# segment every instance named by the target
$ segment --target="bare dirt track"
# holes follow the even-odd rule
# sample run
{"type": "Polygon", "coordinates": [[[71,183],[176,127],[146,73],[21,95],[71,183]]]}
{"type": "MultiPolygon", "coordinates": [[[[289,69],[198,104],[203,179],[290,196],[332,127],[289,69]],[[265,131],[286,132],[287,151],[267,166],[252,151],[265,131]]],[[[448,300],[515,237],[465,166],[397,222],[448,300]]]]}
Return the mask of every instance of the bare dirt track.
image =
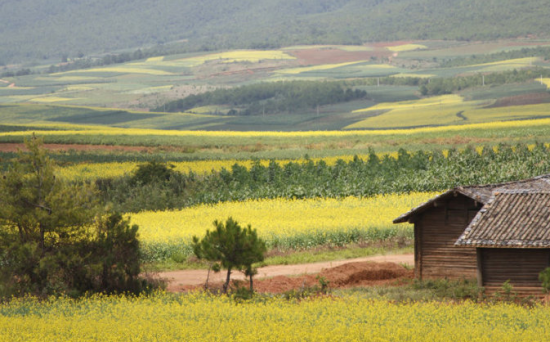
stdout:
{"type": "MultiPolygon", "coordinates": [[[[412,278],[412,270],[408,270],[400,264],[414,265],[414,254],[404,254],[402,255],[386,255],[336,261],[305,264],[268,266],[258,269],[258,274],[255,279],[255,287],[258,292],[280,293],[304,286],[311,286],[319,283],[315,276],[320,275],[329,281],[332,287],[347,287],[389,284],[404,279],[412,278]]],[[[208,270],[187,270],[183,271],[161,272],[159,276],[167,281],[167,290],[171,292],[182,292],[204,285],[208,274],[208,270]]],[[[223,282],[227,272],[210,273],[209,284],[215,286],[223,282]]],[[[234,272],[231,279],[244,280],[244,275],[239,272],[234,272]]]]}

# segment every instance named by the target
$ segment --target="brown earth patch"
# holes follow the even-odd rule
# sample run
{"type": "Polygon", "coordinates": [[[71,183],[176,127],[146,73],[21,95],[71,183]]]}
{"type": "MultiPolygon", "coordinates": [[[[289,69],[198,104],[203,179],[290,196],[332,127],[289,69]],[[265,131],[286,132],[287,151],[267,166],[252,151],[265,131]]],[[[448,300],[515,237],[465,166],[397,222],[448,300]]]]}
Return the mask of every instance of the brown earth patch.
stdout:
{"type": "Polygon", "coordinates": [[[372,57],[377,58],[387,57],[391,55],[391,51],[382,50],[366,51],[346,51],[335,48],[318,48],[316,49],[310,49],[296,50],[291,53],[297,58],[298,58],[301,65],[314,65],[333,64],[368,60],[372,57]]]}
{"type": "Polygon", "coordinates": [[[496,100],[493,104],[485,108],[492,108],[512,106],[517,106],[535,104],[545,103],[550,101],[550,93],[546,92],[539,93],[535,93],[519,95],[506,97],[496,100]]]}
{"type": "MultiPolygon", "coordinates": [[[[76,151],[104,151],[113,152],[117,151],[126,152],[148,152],[155,151],[159,150],[159,147],[133,146],[109,145],[74,144],[44,144],[44,148],[50,151],[56,152],[69,151],[71,150],[76,151]]],[[[26,151],[26,146],[22,143],[0,143],[0,152],[16,152],[20,150],[26,151]]],[[[166,147],[169,149],[172,147],[166,147]]]]}
{"type": "MultiPolygon", "coordinates": [[[[316,286],[320,286],[320,279],[327,281],[330,289],[372,286],[397,286],[414,277],[413,270],[392,262],[351,262],[333,268],[325,269],[317,274],[309,274],[297,276],[290,276],[280,275],[269,278],[254,280],[254,288],[256,292],[278,294],[288,292],[294,290],[298,291],[305,288],[310,288],[316,286]]],[[[218,281],[209,283],[208,290],[221,290],[223,282],[218,281]]],[[[232,287],[241,286],[249,287],[248,282],[242,279],[232,281],[232,287]]],[[[185,286],[175,292],[203,289],[203,285],[194,286],[185,286]]],[[[169,287],[168,291],[175,289],[169,287]]]]}
{"type": "MultiPolygon", "coordinates": [[[[268,292],[279,293],[308,286],[319,285],[317,275],[323,277],[330,282],[332,288],[341,288],[359,286],[386,285],[396,284],[413,277],[413,271],[401,265],[414,265],[414,256],[410,254],[398,254],[396,255],[383,255],[336,261],[293,265],[278,265],[259,268],[258,273],[254,280],[255,289],[261,292],[268,292]]],[[[209,289],[220,289],[226,275],[224,271],[217,273],[210,272],[209,276],[207,270],[183,270],[159,273],[157,276],[167,282],[167,290],[171,292],[180,292],[203,288],[208,276],[209,278],[209,289]]],[[[234,272],[231,277],[235,281],[246,285],[246,280],[242,272],[234,272]]]]}

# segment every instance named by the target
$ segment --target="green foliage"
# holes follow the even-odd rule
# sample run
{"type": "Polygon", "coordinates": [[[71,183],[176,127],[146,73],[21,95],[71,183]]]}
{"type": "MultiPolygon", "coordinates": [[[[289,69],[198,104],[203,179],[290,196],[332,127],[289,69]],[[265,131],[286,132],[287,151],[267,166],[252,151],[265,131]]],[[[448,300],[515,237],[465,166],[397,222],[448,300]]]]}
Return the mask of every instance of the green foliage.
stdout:
{"type": "Polygon", "coordinates": [[[173,169],[174,165],[162,163],[154,160],[147,163],[138,165],[137,169],[134,173],[131,178],[131,183],[136,184],[142,185],[149,184],[155,182],[166,182],[170,180],[172,176],[176,173],[173,169]]]}
{"type": "Polygon", "coordinates": [[[301,300],[313,297],[317,297],[327,295],[331,293],[331,290],[329,286],[330,282],[323,277],[319,275],[315,277],[318,282],[319,283],[312,286],[303,286],[298,289],[293,289],[284,293],[283,296],[286,300],[301,300]]]}
{"type": "Polygon", "coordinates": [[[517,293],[514,289],[513,285],[510,282],[510,280],[506,280],[502,285],[499,291],[496,291],[493,299],[499,301],[504,301],[515,302],[517,299],[517,293]]]}
{"type": "Polygon", "coordinates": [[[476,280],[460,279],[462,280],[436,279],[431,280],[415,280],[412,285],[412,288],[416,290],[428,290],[434,293],[435,296],[439,298],[460,299],[464,299],[479,300],[483,299],[483,289],[478,287],[476,280]]]}
{"type": "Polygon", "coordinates": [[[541,281],[543,290],[546,293],[550,292],[550,267],[548,267],[539,273],[539,280],[541,281]]]}
{"type": "Polygon", "coordinates": [[[97,277],[97,282],[91,290],[107,292],[111,293],[116,292],[127,292],[138,293],[145,289],[148,285],[144,280],[139,278],[140,272],[140,246],[138,238],[138,231],[139,227],[136,225],[130,225],[129,220],[123,219],[122,215],[118,213],[114,213],[100,219],[97,225],[96,239],[91,243],[92,257],[94,264],[101,266],[101,273],[92,276],[97,277]]]}
{"type": "MultiPolygon", "coordinates": [[[[470,76],[448,78],[435,78],[428,80],[422,80],[419,89],[420,93],[424,96],[429,95],[438,95],[449,94],[453,92],[463,90],[472,87],[481,87],[483,83],[482,76],[480,75],[472,75],[470,76]]],[[[484,82],[486,86],[491,86],[528,81],[541,76],[546,77],[550,77],[550,70],[538,67],[521,70],[515,70],[488,74],[484,76],[484,82]]]]}
{"type": "Polygon", "coordinates": [[[366,98],[367,93],[363,90],[344,88],[340,82],[289,81],[291,82],[281,82],[263,83],[228,89],[219,89],[196,95],[189,95],[182,99],[170,102],[154,110],[157,111],[185,111],[197,107],[213,105],[225,105],[231,107],[230,114],[237,115],[250,115],[271,114],[284,112],[293,113],[302,109],[313,109],[320,106],[366,98]]]}
{"type": "Polygon", "coordinates": [[[0,296],[31,294],[39,296],[58,294],[77,296],[89,291],[121,292],[126,291],[139,292],[144,284],[138,277],[139,273],[139,245],[137,241],[137,226],[129,227],[118,213],[102,219],[96,188],[88,184],[66,184],[56,179],[54,173],[54,164],[48,157],[40,139],[34,137],[25,143],[29,153],[22,153],[0,180],[0,296]]]}
{"type": "MultiPolygon", "coordinates": [[[[238,164],[226,169],[201,177],[191,174],[177,174],[172,176],[169,181],[136,186],[126,178],[105,182],[101,187],[104,201],[112,204],[117,211],[125,212],[179,208],[198,204],[266,198],[337,198],[350,196],[365,197],[387,193],[398,193],[439,191],[462,185],[488,184],[525,179],[550,172],[550,150],[545,144],[536,144],[532,150],[521,144],[514,146],[500,144],[495,152],[492,147],[485,147],[480,154],[473,147],[462,150],[450,150],[447,158],[441,151],[426,151],[409,152],[401,149],[396,158],[388,156],[379,157],[372,151],[367,159],[356,157],[350,161],[339,160],[332,166],[322,160],[318,161],[291,162],[282,165],[273,160],[266,167],[257,160],[249,169],[238,164]]],[[[336,236],[320,236],[318,240],[337,245],[355,242],[367,237],[350,232],[336,236]]],[[[292,241],[280,241],[280,247],[301,245],[300,237],[294,237],[292,241]]],[[[396,232],[374,230],[368,233],[374,238],[387,234],[394,236],[396,232]]]]}
{"type": "Polygon", "coordinates": [[[475,64],[480,64],[519,58],[532,57],[543,57],[545,61],[550,59],[550,48],[538,46],[533,48],[523,48],[520,50],[503,51],[486,55],[473,55],[466,57],[458,57],[444,61],[439,65],[444,68],[449,68],[461,66],[467,66],[475,64]]]}
{"type": "Polygon", "coordinates": [[[198,237],[194,236],[192,244],[194,254],[200,259],[205,259],[216,263],[227,270],[227,275],[226,280],[223,286],[224,294],[228,289],[232,269],[243,270],[250,280],[250,291],[253,292],[253,283],[252,278],[256,273],[253,267],[254,263],[263,261],[265,253],[267,249],[264,241],[258,238],[256,230],[252,229],[250,225],[243,229],[236,221],[229,217],[225,223],[221,222],[217,220],[213,223],[215,227],[214,231],[207,230],[206,234],[200,241],[198,237]]]}
{"type": "MultiPolygon", "coordinates": [[[[0,59],[7,64],[22,60],[49,60],[57,62],[64,58],[69,60],[93,53],[133,48],[135,52],[127,53],[132,59],[154,54],[163,55],[176,52],[238,48],[275,48],[280,46],[298,44],[360,44],[366,41],[408,40],[412,39],[485,40],[543,34],[549,17],[543,0],[530,0],[523,2],[504,0],[497,6],[492,2],[483,2],[440,0],[400,0],[392,1],[334,0],[289,2],[281,0],[243,1],[168,2],[159,8],[152,9],[150,2],[139,0],[131,3],[119,2],[115,4],[105,1],[94,3],[60,0],[54,4],[33,0],[24,0],[16,3],[4,2],[0,16],[0,30],[4,33],[0,48],[0,59]]],[[[124,54],[118,54],[115,58],[125,58],[124,54]]]]}

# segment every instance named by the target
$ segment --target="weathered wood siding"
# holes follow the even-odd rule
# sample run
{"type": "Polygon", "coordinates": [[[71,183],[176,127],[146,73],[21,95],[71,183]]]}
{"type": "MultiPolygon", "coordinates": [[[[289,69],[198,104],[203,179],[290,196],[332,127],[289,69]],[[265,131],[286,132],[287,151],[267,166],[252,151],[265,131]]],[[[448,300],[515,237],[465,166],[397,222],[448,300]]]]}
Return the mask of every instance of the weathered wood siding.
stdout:
{"type": "Polygon", "coordinates": [[[541,283],[538,279],[539,273],[546,268],[550,266],[550,249],[525,249],[503,248],[479,248],[482,282],[482,286],[487,287],[501,287],[504,282],[510,279],[510,284],[517,288],[537,288],[541,293],[541,283]]]}
{"type": "Polygon", "coordinates": [[[455,247],[454,244],[481,207],[471,198],[459,194],[451,196],[436,203],[434,207],[421,214],[415,222],[415,273],[417,278],[441,278],[446,277],[451,279],[466,278],[476,279],[477,275],[477,269],[476,248],[455,247]]]}

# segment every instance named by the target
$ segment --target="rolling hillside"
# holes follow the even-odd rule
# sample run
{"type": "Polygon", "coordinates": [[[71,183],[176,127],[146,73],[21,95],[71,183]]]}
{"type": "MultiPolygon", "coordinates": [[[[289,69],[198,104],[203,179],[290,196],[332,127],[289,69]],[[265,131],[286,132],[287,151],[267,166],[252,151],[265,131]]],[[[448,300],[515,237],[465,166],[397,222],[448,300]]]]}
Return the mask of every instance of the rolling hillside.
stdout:
{"type": "Polygon", "coordinates": [[[155,48],[159,53],[240,48],[267,48],[301,44],[357,44],[362,42],[416,39],[447,39],[468,40],[493,39],[531,35],[544,35],[550,19],[547,3],[541,0],[514,1],[510,0],[333,0],[307,0],[303,1],[279,0],[237,0],[229,2],[220,0],[162,1],[141,0],[127,1],[98,0],[93,2],[65,0],[23,0],[15,2],[0,1],[0,65],[27,61],[58,61],[62,58],[101,53],[124,49],[155,48]]]}

